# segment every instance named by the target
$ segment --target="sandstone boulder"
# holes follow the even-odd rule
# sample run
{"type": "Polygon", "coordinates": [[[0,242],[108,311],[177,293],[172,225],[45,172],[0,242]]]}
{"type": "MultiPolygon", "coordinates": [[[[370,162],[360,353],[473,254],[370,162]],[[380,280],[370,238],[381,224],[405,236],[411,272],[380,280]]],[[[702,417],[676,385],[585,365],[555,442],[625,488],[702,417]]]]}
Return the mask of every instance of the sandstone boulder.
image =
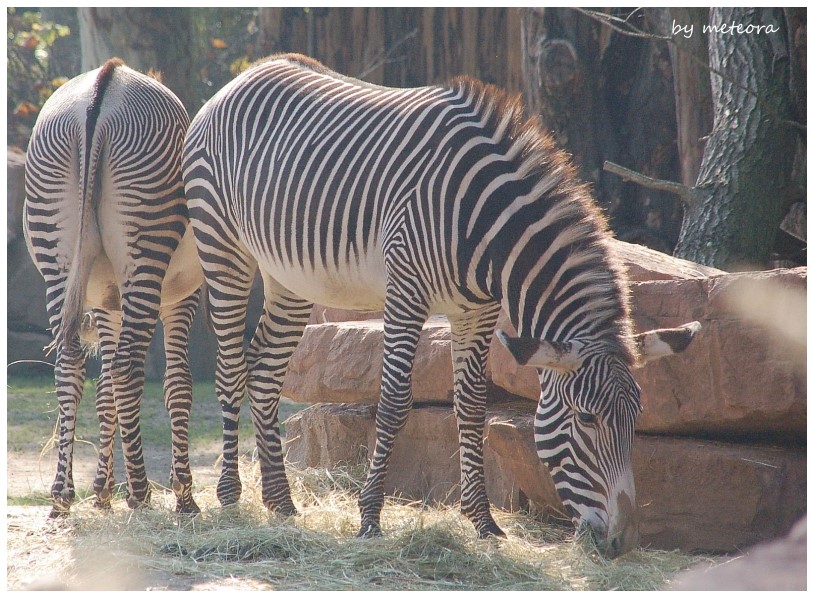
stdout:
{"type": "Polygon", "coordinates": [[[700,565],[681,574],[668,585],[666,589],[678,591],[692,591],[696,590],[713,591],[805,591],[807,587],[807,520],[804,516],[792,529],[786,537],[756,546],[744,554],[714,565],[700,565]]]}
{"type": "Polygon", "coordinates": [[[637,244],[633,244],[611,238],[611,245],[618,258],[625,263],[630,281],[701,279],[724,274],[726,273],[720,270],[671,256],[637,244]]]}
{"type": "MultiPolygon", "coordinates": [[[[369,320],[362,322],[335,322],[308,326],[300,345],[291,360],[282,393],[296,402],[317,402],[376,403],[380,394],[383,347],[383,320],[369,320]]],[[[424,327],[414,365],[413,382],[413,393],[416,401],[430,401],[451,402],[452,370],[450,351],[449,326],[445,319],[432,318],[424,327]]]]}
{"type": "Polygon", "coordinates": [[[23,237],[23,208],[25,196],[25,153],[15,147],[7,147],[7,245],[23,237]]]}
{"type": "MultiPolygon", "coordinates": [[[[727,275],[703,279],[675,279],[632,283],[633,316],[638,330],[675,326],[694,320],[701,321],[703,328],[685,353],[659,360],[634,371],[642,390],[643,412],[637,423],[640,432],[706,435],[791,435],[800,439],[806,431],[806,375],[799,345],[777,336],[736,307],[744,289],[746,282],[759,283],[760,288],[781,289],[805,292],[806,268],[727,275]]],[[[491,346],[490,367],[494,383],[517,395],[536,401],[539,395],[539,382],[533,369],[518,366],[507,351],[496,340],[491,346]]],[[[793,316],[804,329],[805,312],[793,316]]],[[[497,326],[512,330],[505,318],[497,326]]]]}
{"type": "MultiPolygon", "coordinates": [[[[729,444],[709,441],[637,435],[633,459],[641,521],[642,545],[654,548],[713,551],[733,551],[784,534],[806,509],[806,481],[805,450],[729,444]]],[[[460,499],[458,443],[455,420],[450,407],[430,406],[413,410],[403,431],[397,437],[385,491],[415,499],[454,503],[460,499]]],[[[489,409],[484,453],[489,500],[502,508],[517,509],[528,501],[552,513],[562,509],[549,474],[536,455],[533,442],[533,418],[514,406],[489,409]]],[[[300,467],[333,468],[338,462],[359,462],[366,452],[358,447],[372,448],[375,435],[375,407],[359,405],[315,405],[289,419],[286,444],[288,460],[300,467]]]]}

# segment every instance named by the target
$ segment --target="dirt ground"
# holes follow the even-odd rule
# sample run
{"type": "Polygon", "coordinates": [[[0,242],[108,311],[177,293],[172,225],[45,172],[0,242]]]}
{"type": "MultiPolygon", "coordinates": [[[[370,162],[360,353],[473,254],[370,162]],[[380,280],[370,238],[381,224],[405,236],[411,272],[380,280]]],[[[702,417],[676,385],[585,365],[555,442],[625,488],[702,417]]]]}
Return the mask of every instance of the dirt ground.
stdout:
{"type": "MultiPolygon", "coordinates": [[[[93,570],[97,557],[80,554],[82,548],[65,546],[65,535],[59,529],[62,524],[49,520],[50,505],[46,504],[7,507],[7,590],[173,590],[272,589],[258,580],[232,578],[227,575],[219,579],[200,578],[153,569],[117,569],[116,563],[105,562],[103,577],[93,570]],[[75,573],[66,582],[67,555],[75,573]],[[88,568],[87,575],[81,575],[84,568],[88,568]],[[75,581],[84,578],[86,582],[75,581]]],[[[55,471],[56,451],[49,451],[43,455],[33,451],[14,451],[7,454],[7,497],[47,496],[55,471]]],[[[211,448],[197,451],[191,460],[196,488],[213,486],[217,483],[219,446],[213,443],[211,448]]],[[[95,450],[91,445],[78,443],[76,449],[74,477],[78,492],[92,494],[90,490],[95,470],[95,450]]],[[[165,451],[145,450],[145,460],[150,479],[163,481],[170,469],[169,448],[165,451]]],[[[124,475],[120,455],[117,455],[115,473],[117,481],[124,480],[124,475]]],[[[87,505],[78,505],[78,509],[88,509],[87,505]]],[[[113,508],[126,508],[121,503],[113,508]]]]}

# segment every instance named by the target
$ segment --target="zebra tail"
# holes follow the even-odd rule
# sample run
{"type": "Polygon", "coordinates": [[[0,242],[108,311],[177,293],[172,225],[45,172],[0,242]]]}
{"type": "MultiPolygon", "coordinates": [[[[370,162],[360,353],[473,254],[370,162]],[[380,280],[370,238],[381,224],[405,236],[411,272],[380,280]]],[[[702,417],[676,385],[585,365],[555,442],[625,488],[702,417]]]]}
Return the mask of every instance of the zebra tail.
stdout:
{"type": "Polygon", "coordinates": [[[56,336],[64,344],[71,343],[80,333],[84,314],[87,287],[94,261],[102,250],[101,236],[98,225],[97,214],[100,181],[98,176],[100,157],[102,153],[102,141],[96,134],[97,124],[101,111],[104,94],[111,80],[115,68],[124,63],[119,59],[110,59],[101,68],[93,88],[86,115],[83,150],[79,156],[80,189],[79,226],[75,248],[65,285],[64,298],[60,321],[60,330],[56,336]]]}

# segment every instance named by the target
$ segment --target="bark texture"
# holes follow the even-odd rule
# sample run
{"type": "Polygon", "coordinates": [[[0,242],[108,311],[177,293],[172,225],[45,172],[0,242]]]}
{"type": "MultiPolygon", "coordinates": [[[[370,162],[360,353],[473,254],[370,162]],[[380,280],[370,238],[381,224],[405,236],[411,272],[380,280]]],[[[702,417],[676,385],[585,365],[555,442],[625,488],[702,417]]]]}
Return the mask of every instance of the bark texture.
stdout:
{"type": "Polygon", "coordinates": [[[693,187],[697,180],[704,152],[704,139],[712,127],[713,113],[708,56],[707,37],[703,32],[703,25],[708,22],[709,9],[685,7],[658,9],[661,30],[672,37],[672,43],[668,44],[671,59],[676,107],[677,140],[682,184],[693,187]],[[691,28],[692,34],[688,36],[687,29],[673,31],[674,27],[691,28]]]}
{"type": "Polygon", "coordinates": [[[194,71],[192,64],[191,14],[189,10],[161,8],[111,8],[93,7],[78,9],[82,57],[82,70],[87,71],[101,66],[107,59],[116,56],[124,60],[127,65],[136,70],[146,72],[151,69],[162,73],[163,81],[183,102],[190,114],[194,114],[202,103],[194,91],[194,71]]]}
{"type": "MultiPolygon", "coordinates": [[[[588,13],[566,8],[522,9],[521,22],[525,105],[531,115],[539,115],[545,128],[553,133],[557,142],[573,155],[582,179],[593,184],[596,197],[611,218],[611,225],[619,238],[671,253],[679,232],[682,214],[672,195],[621,181],[618,177],[602,170],[605,161],[622,164],[655,178],[677,179],[678,159],[675,141],[675,109],[670,57],[667,45],[657,40],[623,35],[599,22],[607,13],[588,13]]],[[[613,9],[613,17],[633,19],[640,28],[648,25],[647,13],[613,9]]]]}
{"type": "Polygon", "coordinates": [[[520,55],[518,51],[519,27],[519,10],[511,8],[370,8],[364,7],[320,9],[261,7],[258,12],[261,35],[261,51],[265,54],[280,52],[300,52],[316,58],[334,70],[372,83],[390,86],[417,86],[440,83],[459,75],[468,75],[513,91],[521,89],[520,55]]]}
{"type": "Polygon", "coordinates": [[[710,25],[732,24],[755,28],[763,25],[762,33],[735,33],[712,30],[709,35],[709,53],[714,111],[714,125],[707,143],[696,186],[698,198],[687,207],[675,256],[726,270],[765,267],[791,196],[793,166],[798,134],[796,129],[788,123],[794,116],[790,92],[790,57],[785,17],[782,9],[721,8],[710,11],[710,25]],[[776,32],[766,32],[767,25],[776,32]]]}

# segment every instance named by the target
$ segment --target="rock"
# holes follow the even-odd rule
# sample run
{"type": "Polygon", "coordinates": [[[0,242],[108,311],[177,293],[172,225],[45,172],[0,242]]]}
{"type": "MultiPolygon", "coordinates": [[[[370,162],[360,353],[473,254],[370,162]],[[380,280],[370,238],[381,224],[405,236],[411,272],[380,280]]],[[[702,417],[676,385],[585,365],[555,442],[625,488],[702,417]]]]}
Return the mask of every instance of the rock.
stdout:
{"type": "Polygon", "coordinates": [[[667,590],[686,591],[700,590],[711,591],[753,590],[762,591],[805,591],[807,587],[807,520],[804,516],[784,538],[755,546],[745,554],[715,565],[700,565],[681,574],[667,586],[667,590]]]}
{"type": "Polygon", "coordinates": [[[615,239],[611,239],[611,245],[618,258],[623,261],[628,271],[628,277],[632,281],[697,279],[703,279],[713,276],[725,274],[723,271],[671,256],[667,254],[636,244],[629,243],[615,239]]]}
{"type": "MultiPolygon", "coordinates": [[[[451,407],[429,407],[412,410],[403,430],[396,439],[385,484],[385,492],[390,495],[398,495],[410,499],[451,504],[460,500],[460,471],[456,421],[451,407]]],[[[317,404],[292,416],[286,423],[286,461],[300,468],[312,467],[330,469],[340,464],[353,465],[366,462],[375,445],[375,405],[317,404]]]]}
{"type": "MultiPolygon", "coordinates": [[[[757,282],[765,287],[805,291],[806,268],[719,276],[706,279],[674,279],[632,283],[632,309],[637,330],[675,326],[694,320],[702,321],[703,329],[684,353],[653,362],[633,372],[642,389],[643,412],[636,425],[639,432],[729,436],[760,435],[790,435],[800,439],[806,433],[806,374],[799,347],[785,339],[778,340],[761,325],[753,322],[735,306],[733,299],[739,296],[745,282],[757,282]]],[[[490,352],[490,369],[493,382],[511,393],[536,401],[539,396],[539,382],[534,369],[519,366],[499,342],[494,340],[490,352]]],[[[505,317],[497,325],[513,333],[505,317]]],[[[797,328],[805,328],[805,312],[798,319],[797,328]]]]}
{"type": "Polygon", "coordinates": [[[806,511],[806,449],[743,445],[701,440],[637,435],[634,445],[633,464],[641,517],[640,529],[642,544],[667,549],[696,550],[714,552],[731,552],[785,534],[796,520],[806,511]]]}
{"type": "MultiPolygon", "coordinates": [[[[785,339],[778,340],[771,330],[755,322],[734,305],[746,283],[755,283],[781,289],[796,289],[801,293],[805,292],[806,268],[730,275],[699,281],[655,281],[633,285],[633,301],[636,324],[640,329],[674,325],[693,320],[702,321],[703,328],[686,352],[677,356],[656,361],[637,371],[636,377],[642,389],[644,411],[639,420],[638,430],[645,432],[748,437],[771,435],[801,439],[806,435],[806,372],[799,348],[785,339]]],[[[805,328],[805,313],[789,315],[805,328]]]]}
{"type": "MultiPolygon", "coordinates": [[[[376,403],[380,395],[381,376],[383,353],[383,320],[369,320],[362,322],[342,322],[311,325],[307,327],[302,340],[291,360],[282,393],[296,402],[311,403],[315,402],[376,403]]],[[[451,402],[452,380],[449,327],[445,319],[432,318],[424,327],[414,364],[413,391],[415,401],[451,402]]]]}
{"type": "Polygon", "coordinates": [[[45,348],[52,340],[50,334],[34,331],[22,331],[8,330],[7,335],[7,373],[19,375],[24,374],[30,375],[36,373],[43,375],[53,375],[55,359],[55,354],[46,355],[45,348]]]}
{"type": "Polygon", "coordinates": [[[23,208],[25,197],[25,153],[15,147],[7,147],[7,246],[19,239],[23,239],[23,208]]]}
{"type": "MultiPolygon", "coordinates": [[[[642,545],[654,548],[729,552],[782,535],[806,509],[806,464],[805,449],[784,449],[696,440],[638,435],[634,444],[633,463],[641,521],[642,545]]],[[[412,410],[406,425],[397,438],[386,484],[387,492],[418,500],[427,499],[453,504],[460,499],[458,445],[455,420],[450,407],[430,406],[412,410]]],[[[562,510],[548,471],[538,458],[533,445],[533,417],[515,406],[491,408],[488,412],[484,452],[487,489],[492,503],[514,511],[528,501],[550,513],[562,510]]],[[[339,462],[360,462],[359,446],[372,447],[375,436],[375,410],[373,406],[317,404],[292,417],[287,424],[287,460],[300,467],[332,468],[339,462]]]]}
{"type": "Polygon", "coordinates": [[[375,414],[375,405],[328,404],[313,405],[287,418],[285,428],[286,461],[301,469],[308,468],[332,469],[340,465],[356,465],[367,460],[369,443],[374,424],[375,414]]]}

